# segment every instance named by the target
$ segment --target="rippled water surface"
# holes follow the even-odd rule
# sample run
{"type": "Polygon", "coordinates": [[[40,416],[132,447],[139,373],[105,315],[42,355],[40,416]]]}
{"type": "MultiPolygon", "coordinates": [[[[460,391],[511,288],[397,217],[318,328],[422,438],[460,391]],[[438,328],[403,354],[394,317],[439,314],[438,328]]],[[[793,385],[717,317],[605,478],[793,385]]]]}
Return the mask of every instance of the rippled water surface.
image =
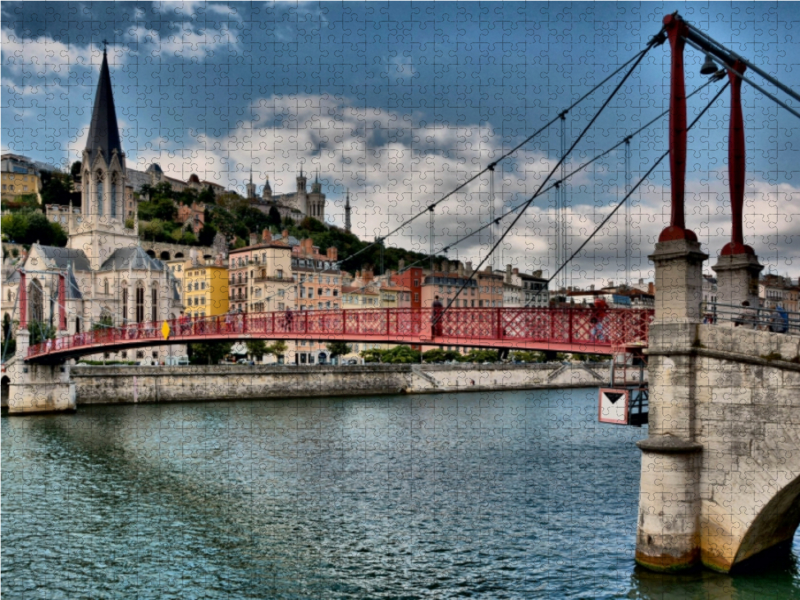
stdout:
{"type": "Polygon", "coordinates": [[[654,598],[800,598],[796,539],[793,558],[761,575],[732,577],[707,572],[681,577],[652,575],[633,566],[640,455],[634,444],[647,430],[596,423],[596,390],[579,390],[127,406],[81,406],[75,415],[2,418],[2,589],[4,598],[654,598]]]}

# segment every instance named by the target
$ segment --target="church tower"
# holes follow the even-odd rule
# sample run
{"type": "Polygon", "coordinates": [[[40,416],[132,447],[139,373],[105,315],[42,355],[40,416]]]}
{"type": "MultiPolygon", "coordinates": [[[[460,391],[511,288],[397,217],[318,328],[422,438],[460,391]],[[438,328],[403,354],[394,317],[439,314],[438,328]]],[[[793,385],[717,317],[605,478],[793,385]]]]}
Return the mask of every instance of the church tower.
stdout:
{"type": "Polygon", "coordinates": [[[349,233],[351,232],[351,212],[350,195],[348,190],[346,195],[345,212],[345,231],[349,233]]]}
{"type": "Polygon", "coordinates": [[[272,191],[268,175],[262,192],[262,197],[265,202],[272,202],[272,191]]]}
{"type": "Polygon", "coordinates": [[[295,204],[295,208],[305,215],[308,215],[307,181],[307,179],[304,175],[301,167],[300,173],[296,180],[297,188],[296,186],[295,204]]]}
{"type": "Polygon", "coordinates": [[[104,49],[102,62],[86,147],[82,155],[82,218],[80,223],[71,224],[67,247],[84,250],[93,269],[97,269],[116,248],[139,244],[135,231],[126,229],[124,223],[124,200],[126,175],[125,156],[122,150],[114,102],[106,49],[104,49]]]}
{"type": "Polygon", "coordinates": [[[256,186],[253,182],[252,171],[251,167],[250,174],[250,178],[249,182],[246,186],[247,199],[251,201],[257,200],[256,191],[256,186]]]}

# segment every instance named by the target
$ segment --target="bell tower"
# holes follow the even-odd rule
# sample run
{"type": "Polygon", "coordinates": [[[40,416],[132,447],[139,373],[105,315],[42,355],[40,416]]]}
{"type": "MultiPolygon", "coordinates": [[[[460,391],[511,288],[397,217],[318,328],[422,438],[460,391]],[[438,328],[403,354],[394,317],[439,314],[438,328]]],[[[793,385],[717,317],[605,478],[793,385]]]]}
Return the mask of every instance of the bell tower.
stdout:
{"type": "Polygon", "coordinates": [[[67,247],[84,250],[94,270],[117,248],[138,243],[138,238],[133,230],[126,229],[124,225],[124,200],[126,175],[125,155],[122,150],[115,108],[106,48],[107,43],[104,39],[103,56],[86,146],[82,155],[82,217],[80,223],[71,228],[67,247]]]}

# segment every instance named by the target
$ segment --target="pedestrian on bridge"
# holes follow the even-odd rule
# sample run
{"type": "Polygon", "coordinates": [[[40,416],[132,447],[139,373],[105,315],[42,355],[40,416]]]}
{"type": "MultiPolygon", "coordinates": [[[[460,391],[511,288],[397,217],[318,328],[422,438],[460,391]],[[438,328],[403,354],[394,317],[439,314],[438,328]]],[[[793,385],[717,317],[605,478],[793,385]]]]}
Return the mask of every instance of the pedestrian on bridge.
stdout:
{"type": "Polygon", "coordinates": [[[434,336],[441,336],[443,327],[442,320],[444,314],[443,305],[438,295],[436,295],[433,304],[433,311],[432,334],[434,336]]]}

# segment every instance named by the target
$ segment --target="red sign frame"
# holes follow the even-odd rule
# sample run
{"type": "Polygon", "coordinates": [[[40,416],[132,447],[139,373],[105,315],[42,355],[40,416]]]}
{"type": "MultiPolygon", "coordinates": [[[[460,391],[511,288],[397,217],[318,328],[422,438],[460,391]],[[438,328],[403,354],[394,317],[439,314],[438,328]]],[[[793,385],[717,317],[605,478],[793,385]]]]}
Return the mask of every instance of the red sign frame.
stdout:
{"type": "Polygon", "coordinates": [[[602,423],[625,425],[629,425],[630,413],[629,414],[630,404],[630,390],[626,389],[600,388],[598,400],[598,421],[602,423]],[[603,405],[602,407],[603,395],[607,392],[624,394],[624,416],[623,420],[612,419],[608,417],[603,417],[603,405]]]}

